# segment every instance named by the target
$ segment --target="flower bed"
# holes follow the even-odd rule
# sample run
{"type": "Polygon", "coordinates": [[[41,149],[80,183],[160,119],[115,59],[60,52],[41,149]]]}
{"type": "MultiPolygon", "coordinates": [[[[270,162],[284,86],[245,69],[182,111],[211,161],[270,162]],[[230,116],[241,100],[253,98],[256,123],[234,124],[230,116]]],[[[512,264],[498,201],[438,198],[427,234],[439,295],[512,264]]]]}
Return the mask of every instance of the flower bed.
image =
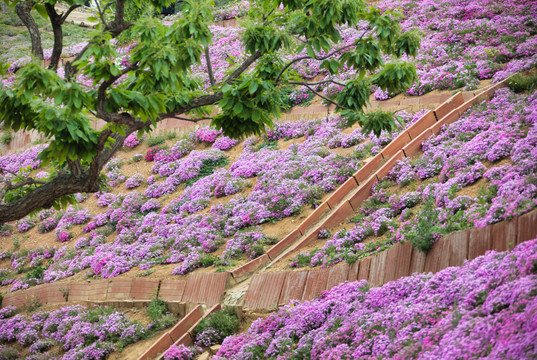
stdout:
{"type": "Polygon", "coordinates": [[[511,252],[499,253],[492,251],[460,267],[451,267],[436,274],[418,274],[391,282],[381,287],[373,288],[365,281],[344,283],[321,295],[313,301],[301,303],[294,301],[268,317],[256,320],[247,332],[226,338],[214,359],[223,360],[258,358],[357,359],[428,359],[531,358],[537,356],[534,339],[537,335],[537,324],[534,320],[537,310],[537,239],[520,244],[511,252]]]}
{"type": "Polygon", "coordinates": [[[462,2],[454,0],[435,0],[431,1],[415,0],[386,0],[379,3],[378,7],[384,10],[396,8],[405,15],[401,25],[404,30],[419,29],[424,35],[421,48],[415,60],[420,80],[408,93],[412,95],[420,95],[435,89],[454,89],[462,87],[473,89],[479,80],[493,78],[495,82],[502,80],[514,73],[531,68],[537,64],[537,39],[535,35],[537,28],[534,20],[537,16],[536,1],[511,0],[501,1],[488,0],[477,2],[462,2]]]}
{"type": "MultiPolygon", "coordinates": [[[[126,179],[122,172],[126,162],[118,158],[107,165],[109,184],[123,193],[96,193],[98,206],[102,208],[101,212],[90,217],[82,204],[62,212],[42,211],[38,219],[33,220],[40,232],[55,231],[56,240],[67,244],[62,248],[56,247],[44,254],[29,255],[26,251],[5,252],[4,257],[11,260],[12,271],[6,268],[6,284],[12,284],[11,291],[42,283],[56,281],[90,268],[86,275],[106,278],[115,277],[136,267],[145,271],[160,264],[177,264],[172,274],[182,275],[201,267],[212,266],[230,268],[242,262],[257,258],[279,240],[263,233],[263,224],[298,214],[308,207],[316,208],[324,194],[333,190],[351,176],[360,166],[363,159],[381,150],[396,134],[371,135],[369,141],[359,128],[351,132],[341,133],[346,126],[344,121],[338,117],[319,120],[279,123],[262,138],[248,138],[242,145],[242,152],[234,162],[228,166],[228,154],[218,148],[230,149],[239,146],[213,129],[203,128],[170,146],[165,144],[156,149],[150,148],[153,160],[151,169],[154,174],[146,180],[141,174],[135,173],[121,186],[118,179],[126,179]],[[305,141],[290,144],[287,149],[278,149],[278,141],[302,137],[305,141]],[[39,271],[30,271],[29,263],[39,261],[39,271]],[[337,155],[341,150],[352,147],[343,155],[337,155]],[[219,247],[223,251],[217,256],[213,254],[219,247]],[[214,201],[225,196],[226,202],[214,201]]],[[[420,116],[400,112],[403,122],[410,123],[420,116]]]]}
{"type": "Polygon", "coordinates": [[[15,308],[11,306],[0,309],[0,359],[105,359],[109,353],[121,350],[128,345],[151,336],[163,327],[162,318],[169,317],[164,327],[170,326],[175,320],[170,314],[166,314],[160,311],[149,312],[152,322],[145,326],[128,318],[125,314],[108,307],[96,307],[88,308],[78,305],[72,305],[49,312],[36,311],[29,315],[17,314],[15,308]]]}
{"type": "Polygon", "coordinates": [[[532,95],[515,95],[507,89],[500,89],[489,103],[477,105],[458,120],[446,128],[437,136],[433,136],[423,143],[423,157],[414,159],[405,159],[398,162],[388,176],[374,187],[371,196],[362,205],[359,212],[351,219],[355,224],[351,229],[339,231],[320,249],[298,254],[291,260],[290,267],[313,266],[327,266],[343,261],[352,261],[381,251],[399,241],[409,240],[422,251],[428,251],[437,239],[444,234],[472,227],[481,227],[528,212],[537,206],[537,105],[537,92],[532,95]],[[365,241],[373,237],[375,241],[365,241]]]}

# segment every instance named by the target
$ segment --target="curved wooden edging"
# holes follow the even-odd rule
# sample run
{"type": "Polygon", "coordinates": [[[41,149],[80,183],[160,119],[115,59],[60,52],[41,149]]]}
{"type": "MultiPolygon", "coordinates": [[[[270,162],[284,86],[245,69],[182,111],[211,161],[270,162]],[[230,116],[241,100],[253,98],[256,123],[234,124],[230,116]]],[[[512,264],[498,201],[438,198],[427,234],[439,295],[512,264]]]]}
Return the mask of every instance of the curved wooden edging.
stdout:
{"type": "Polygon", "coordinates": [[[5,294],[1,303],[2,308],[9,305],[21,308],[37,302],[43,305],[48,304],[57,304],[74,302],[108,304],[120,307],[146,306],[152,299],[157,298],[164,300],[173,308],[175,313],[182,315],[191,308],[201,303],[210,306],[220,303],[225,291],[230,274],[226,272],[216,273],[205,273],[199,272],[190,274],[186,280],[167,280],[136,278],[118,278],[43,284],[27,289],[5,294]]]}
{"type": "Polygon", "coordinates": [[[417,273],[434,273],[451,266],[462,266],[464,262],[485,254],[487,250],[506,251],[523,242],[537,237],[537,209],[508,221],[504,221],[481,228],[470,229],[453,233],[441,238],[426,255],[412,246],[410,242],[398,243],[385,251],[349,264],[345,263],[326,268],[298,271],[276,272],[262,272],[253,276],[245,297],[243,308],[248,309],[272,311],[294,299],[302,301],[311,300],[320,294],[345,281],[366,280],[377,287],[394,280],[417,273]]]}
{"type": "Polygon", "coordinates": [[[203,309],[199,304],[191,311],[172,328],[164,334],[145,352],[137,360],[162,359],[165,351],[172,345],[178,345],[191,346],[194,340],[194,336],[193,332],[198,323],[214,312],[221,309],[220,303],[213,306],[203,314],[203,309]]]}
{"type": "Polygon", "coordinates": [[[335,226],[353,214],[369,196],[371,189],[375,183],[388,174],[398,160],[412,156],[421,149],[421,143],[432,134],[438,134],[442,125],[449,124],[455,121],[470,107],[477,102],[490,99],[496,90],[506,85],[507,79],[489,87],[465,101],[463,94],[459,92],[447,100],[433,111],[429,111],[399,135],[378,154],[368,162],[343,184],[293,231],[272,247],[263,255],[232,271],[231,274],[235,282],[241,282],[269,263],[272,265],[278,262],[290,252],[304,247],[316,240],[319,230],[335,226]]]}

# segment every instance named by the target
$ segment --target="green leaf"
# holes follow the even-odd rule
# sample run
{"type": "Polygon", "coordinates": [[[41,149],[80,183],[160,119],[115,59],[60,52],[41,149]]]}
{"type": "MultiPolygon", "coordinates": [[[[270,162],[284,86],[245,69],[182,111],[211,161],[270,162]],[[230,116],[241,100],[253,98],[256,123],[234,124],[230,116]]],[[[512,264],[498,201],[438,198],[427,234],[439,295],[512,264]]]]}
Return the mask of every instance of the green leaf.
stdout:
{"type": "Polygon", "coordinates": [[[34,6],[38,13],[44,18],[48,18],[48,16],[45,5],[41,4],[35,4],[35,6],[34,6]]]}
{"type": "Polygon", "coordinates": [[[259,83],[256,81],[252,81],[250,84],[249,89],[250,95],[253,95],[256,91],[258,89],[259,83]]]}

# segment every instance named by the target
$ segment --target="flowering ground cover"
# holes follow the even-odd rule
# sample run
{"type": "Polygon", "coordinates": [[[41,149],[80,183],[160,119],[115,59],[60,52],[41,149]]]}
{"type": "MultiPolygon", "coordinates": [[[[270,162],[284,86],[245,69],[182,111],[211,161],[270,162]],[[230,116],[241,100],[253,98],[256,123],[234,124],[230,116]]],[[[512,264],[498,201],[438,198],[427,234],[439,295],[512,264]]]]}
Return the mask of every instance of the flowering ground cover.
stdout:
{"type": "MultiPolygon", "coordinates": [[[[241,144],[210,128],[203,128],[181,139],[149,148],[143,161],[139,159],[137,139],[128,139],[126,157],[110,160],[105,172],[112,190],[89,196],[79,193],[76,204],[62,211],[44,210],[17,223],[2,225],[6,235],[14,234],[13,248],[0,252],[0,284],[11,291],[66,278],[83,271],[85,277],[112,278],[136,268],[148,276],[160,265],[174,265],[173,274],[184,275],[198,268],[212,266],[223,271],[260,256],[279,239],[272,233],[265,233],[264,228],[284,218],[296,218],[300,213],[309,212],[321,203],[322,198],[351,176],[362,165],[362,160],[379,152],[396,134],[366,137],[358,127],[348,128],[340,117],[330,117],[325,119],[279,123],[262,138],[248,138],[241,144]],[[32,249],[18,249],[18,238],[34,227],[42,234],[53,232],[56,240],[47,246],[42,245],[32,249]]],[[[38,152],[32,150],[21,155],[26,161],[12,154],[0,161],[14,161],[13,170],[35,160],[38,152]]],[[[400,112],[401,123],[411,123],[422,115],[400,112]]]]}
{"type": "Polygon", "coordinates": [[[191,360],[196,359],[198,355],[211,346],[217,344],[221,344],[225,338],[238,332],[239,328],[239,320],[231,307],[227,309],[218,311],[201,320],[196,326],[193,332],[194,342],[195,346],[187,347],[183,345],[173,345],[164,353],[163,358],[166,360],[191,360]]]}
{"type": "Polygon", "coordinates": [[[214,359],[222,360],[257,359],[476,359],[484,358],[505,359],[529,359],[537,356],[536,338],[537,334],[537,239],[520,244],[511,252],[499,253],[492,251],[460,267],[451,267],[434,274],[417,274],[391,282],[381,287],[371,288],[366,281],[346,282],[308,302],[292,302],[266,318],[256,320],[247,332],[226,338],[214,359]]]}
{"type": "Polygon", "coordinates": [[[132,320],[124,313],[117,311],[110,307],[86,307],[79,305],[66,306],[52,311],[37,311],[33,309],[25,314],[18,313],[14,307],[8,306],[0,310],[0,359],[66,359],[104,359],[113,352],[121,351],[127,346],[140,340],[148,338],[154,335],[156,331],[166,328],[175,322],[175,318],[167,312],[163,303],[153,302],[148,309],[145,324],[132,320]]]}
{"type": "MultiPolygon", "coordinates": [[[[422,36],[422,47],[413,61],[417,68],[419,79],[408,91],[408,95],[421,95],[436,89],[476,89],[480,80],[491,79],[496,82],[514,73],[531,68],[537,64],[537,1],[518,0],[469,2],[434,0],[386,0],[375,4],[382,11],[395,10],[403,14],[400,21],[403,31],[418,31],[422,36]]],[[[242,28],[223,28],[219,26],[210,26],[214,43],[208,48],[216,82],[221,80],[231,65],[241,62],[245,58],[242,47],[242,28]]],[[[316,78],[321,83],[314,88],[332,99],[343,89],[341,85],[357,73],[354,69],[344,68],[339,75],[330,76],[326,69],[321,68],[321,60],[304,60],[291,65],[297,74],[306,79],[316,78]],[[340,83],[324,84],[325,79],[332,79],[340,83]]],[[[215,21],[247,15],[250,8],[249,1],[240,1],[214,11],[215,21]]],[[[370,29],[365,26],[343,29],[341,47],[351,44],[364,35],[370,35],[370,29]]],[[[289,93],[289,105],[296,105],[311,99],[312,93],[307,88],[298,87],[289,93]]],[[[192,76],[209,88],[210,84],[206,60],[202,59],[200,63],[193,66],[192,76]]],[[[136,44],[118,44],[117,64],[124,67],[130,64],[129,52],[136,44]]],[[[65,52],[68,56],[76,55],[87,43],[81,43],[66,47],[65,52]]],[[[384,101],[395,95],[379,89],[373,89],[375,98],[384,101]]],[[[284,60],[290,60],[306,55],[306,48],[299,54],[282,54],[284,60]]],[[[13,71],[29,60],[29,58],[16,58],[12,65],[13,71]]],[[[76,80],[88,87],[94,87],[82,75],[76,80]]],[[[176,18],[170,16],[164,20],[165,24],[172,24],[176,18]]],[[[9,77],[1,80],[8,85],[14,80],[9,77]]],[[[45,51],[45,58],[51,54],[45,51]]],[[[319,56],[327,55],[320,51],[319,56]]],[[[392,61],[386,57],[385,62],[392,61]]]]}
{"type": "MultiPolygon", "coordinates": [[[[381,11],[395,10],[403,14],[400,23],[404,31],[418,31],[422,36],[422,47],[413,61],[417,68],[419,81],[407,91],[409,95],[422,95],[433,90],[458,89],[472,90],[478,87],[480,80],[492,79],[495,83],[517,72],[531,68],[537,64],[537,2],[520,0],[471,2],[431,0],[386,0],[375,4],[381,11]]],[[[216,77],[220,79],[227,68],[230,54],[233,59],[241,59],[241,29],[215,27],[210,29],[215,36],[215,45],[210,48],[210,59],[222,67],[216,66],[216,77]]],[[[356,74],[354,69],[345,69],[339,75],[330,77],[325,69],[321,69],[321,61],[305,60],[292,65],[293,69],[302,77],[308,79],[323,77],[344,82],[356,74]]],[[[343,31],[341,47],[351,44],[370,30],[366,27],[348,28],[343,31]]],[[[299,87],[290,94],[290,103],[296,105],[311,98],[312,94],[307,88],[299,87]]],[[[337,84],[323,84],[316,89],[322,90],[324,95],[333,98],[342,90],[342,86],[337,84]]],[[[202,61],[197,72],[209,87],[206,61],[202,61]]],[[[395,95],[376,88],[374,95],[377,100],[387,100],[395,95]]],[[[299,54],[284,56],[290,60],[306,55],[306,50],[299,54]]],[[[235,7],[242,7],[246,13],[247,6],[241,5],[235,7]]],[[[327,55],[319,52],[318,56],[327,55]]]]}
{"type": "MultiPolygon", "coordinates": [[[[403,14],[400,23],[404,31],[418,31],[422,36],[421,48],[413,61],[417,69],[419,81],[408,90],[408,95],[422,95],[433,90],[454,89],[462,88],[469,90],[477,88],[480,80],[491,79],[496,82],[520,71],[529,69],[537,64],[537,2],[519,0],[470,2],[435,0],[385,0],[375,4],[381,11],[395,10],[403,14]]],[[[326,71],[319,68],[320,61],[306,61],[298,64],[295,69],[304,77],[311,78],[322,74],[327,75],[326,71]]],[[[369,29],[363,29],[347,29],[343,38],[343,44],[350,44],[369,29]]],[[[333,84],[323,90],[325,95],[332,97],[342,89],[339,85],[333,84]]],[[[386,100],[394,95],[378,89],[374,93],[376,100],[386,100]]],[[[347,69],[336,78],[344,81],[354,74],[352,69],[347,69]]]]}
{"type": "Polygon", "coordinates": [[[325,231],[318,237],[330,239],[323,245],[312,251],[296,254],[290,263],[290,267],[313,266],[327,266],[343,261],[351,262],[387,248],[399,241],[408,240],[425,252],[444,234],[473,227],[481,227],[528,212],[537,206],[537,93],[517,95],[505,88],[498,91],[492,101],[474,106],[456,122],[443,129],[439,136],[433,136],[422,144],[423,156],[399,161],[386,178],[374,186],[372,193],[351,220],[351,225],[331,236],[325,231]]]}

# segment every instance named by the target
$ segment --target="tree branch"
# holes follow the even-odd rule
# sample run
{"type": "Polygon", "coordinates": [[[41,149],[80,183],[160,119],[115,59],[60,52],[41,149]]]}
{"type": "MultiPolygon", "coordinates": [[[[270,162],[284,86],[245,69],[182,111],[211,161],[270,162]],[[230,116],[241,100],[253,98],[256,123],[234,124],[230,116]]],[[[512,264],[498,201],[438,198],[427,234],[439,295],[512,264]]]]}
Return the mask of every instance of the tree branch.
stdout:
{"type": "Polygon", "coordinates": [[[215,80],[212,67],[209,51],[209,47],[207,46],[204,47],[206,61],[208,72],[209,77],[211,86],[214,87],[215,83],[215,80]]]}
{"type": "Polygon", "coordinates": [[[173,118],[186,121],[194,122],[196,123],[200,121],[207,120],[212,120],[213,118],[213,117],[195,118],[189,118],[177,116],[173,116],[172,118],[173,118]]]}
{"type": "Polygon", "coordinates": [[[322,95],[305,83],[302,85],[306,87],[316,95],[328,102],[341,108],[347,110],[352,110],[346,107],[345,107],[322,95]]]}
{"type": "Polygon", "coordinates": [[[313,58],[308,55],[296,58],[292,60],[281,70],[276,79],[275,82],[277,84],[284,73],[291,65],[297,62],[308,59],[314,59],[320,61],[327,59],[344,50],[351,47],[355,46],[354,44],[350,44],[337,49],[330,53],[324,56],[319,57],[317,56],[313,57],[313,58]]]}
{"type": "Polygon", "coordinates": [[[10,170],[4,168],[0,168],[0,172],[6,172],[10,173],[15,176],[20,178],[24,178],[21,175],[14,172],[10,170]]]}
{"type": "Polygon", "coordinates": [[[62,17],[56,11],[54,5],[49,3],[45,3],[45,7],[53,30],[54,39],[52,55],[51,54],[50,63],[48,69],[51,70],[56,70],[58,66],[63,48],[63,30],[62,26],[63,22],[62,17]]]}
{"type": "Polygon", "coordinates": [[[97,104],[96,108],[97,116],[103,120],[107,122],[113,122],[119,124],[130,125],[135,119],[127,113],[118,114],[110,113],[105,110],[106,100],[106,90],[116,81],[124,75],[131,71],[138,69],[138,64],[132,64],[122,70],[120,74],[115,76],[111,76],[107,81],[102,82],[99,86],[97,93],[97,104]],[[124,114],[128,115],[128,117],[123,115],[124,114]]]}
{"type": "Polygon", "coordinates": [[[99,2],[99,1],[96,2],[96,3],[99,16],[102,22],[105,26],[106,29],[108,27],[108,23],[106,21],[104,17],[104,14],[108,5],[109,4],[105,5],[105,7],[102,11],[99,2]]]}
{"type": "Polygon", "coordinates": [[[11,181],[6,181],[5,185],[0,193],[0,204],[2,204],[2,200],[5,196],[8,191],[15,190],[21,188],[25,186],[40,184],[42,185],[47,183],[48,182],[32,179],[34,178],[26,178],[22,181],[14,184],[11,183],[11,181]]]}
{"type": "Polygon", "coordinates": [[[252,64],[256,61],[262,56],[261,52],[257,51],[254,54],[250,55],[250,57],[245,60],[225,81],[226,84],[232,84],[234,80],[235,80],[252,64]]]}
{"type": "Polygon", "coordinates": [[[32,53],[37,59],[43,60],[43,55],[42,42],[39,30],[37,24],[31,14],[31,11],[35,3],[34,1],[23,1],[21,2],[17,2],[15,6],[15,10],[18,16],[28,30],[30,36],[32,47],[32,53]]]}
{"type": "Polygon", "coordinates": [[[340,86],[345,86],[345,84],[341,83],[331,79],[328,79],[330,80],[326,80],[317,82],[310,83],[306,82],[287,82],[287,84],[294,85],[312,86],[325,84],[328,83],[333,83],[340,86]]]}
{"type": "MultiPolygon", "coordinates": [[[[104,32],[105,31],[111,32],[112,38],[116,38],[118,36],[124,31],[131,27],[134,24],[125,22],[123,18],[124,12],[124,0],[117,0],[106,4],[103,13],[102,11],[104,17],[104,13],[108,7],[117,2],[119,7],[120,2],[122,7],[122,12],[116,12],[116,16],[113,22],[109,24],[104,21],[103,17],[102,19],[105,26],[104,32]]],[[[82,49],[72,62],[67,62],[65,65],[65,76],[68,81],[71,81],[77,70],[72,64],[77,61],[80,60],[84,53],[86,52],[90,45],[88,44],[82,49]]],[[[100,15],[102,13],[99,10],[100,15]]],[[[97,0],[97,4],[99,3],[97,0]]]]}
{"type": "Polygon", "coordinates": [[[71,13],[73,11],[82,6],[80,5],[72,5],[65,13],[61,15],[61,23],[63,24],[65,22],[67,18],[71,13]]]}
{"type": "Polygon", "coordinates": [[[13,202],[5,203],[0,205],[0,218],[4,222],[14,221],[22,218],[32,211],[42,208],[50,208],[56,199],[63,196],[81,192],[94,192],[98,191],[98,183],[89,181],[87,174],[80,177],[75,177],[74,175],[66,173],[61,173],[50,181],[42,185],[37,187],[25,196],[13,202]]]}

